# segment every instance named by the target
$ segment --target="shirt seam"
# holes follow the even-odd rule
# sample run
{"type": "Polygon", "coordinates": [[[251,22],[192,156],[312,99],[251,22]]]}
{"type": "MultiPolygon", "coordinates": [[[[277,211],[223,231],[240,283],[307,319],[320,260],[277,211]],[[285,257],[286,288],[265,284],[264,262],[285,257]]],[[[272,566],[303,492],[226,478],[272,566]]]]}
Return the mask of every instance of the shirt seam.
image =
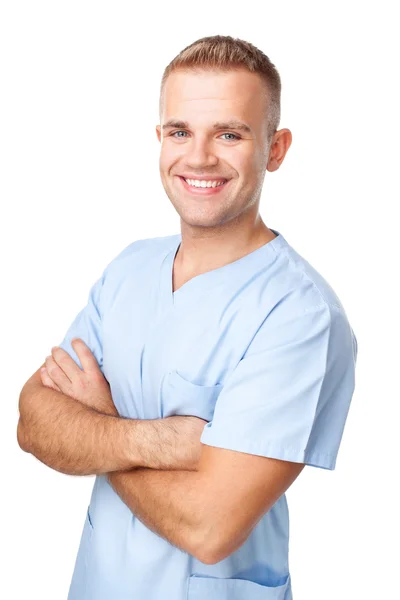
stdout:
{"type": "Polygon", "coordinates": [[[339,305],[333,302],[328,301],[312,278],[307,274],[305,270],[296,264],[292,258],[289,253],[289,248],[281,248],[280,252],[277,252],[275,246],[271,246],[278,257],[281,251],[283,252],[289,261],[294,270],[301,272],[303,276],[310,282],[317,292],[321,298],[323,302],[323,304],[313,306],[305,309],[304,313],[308,312],[311,310],[324,306],[330,306],[339,310],[343,313],[343,308],[339,305]]]}

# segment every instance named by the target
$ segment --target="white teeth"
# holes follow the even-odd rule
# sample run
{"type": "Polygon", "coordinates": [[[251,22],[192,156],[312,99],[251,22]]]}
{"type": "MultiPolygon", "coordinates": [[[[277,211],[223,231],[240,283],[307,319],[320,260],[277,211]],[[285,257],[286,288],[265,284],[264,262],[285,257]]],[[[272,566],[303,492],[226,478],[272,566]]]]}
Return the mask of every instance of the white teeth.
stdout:
{"type": "Polygon", "coordinates": [[[194,187],[199,187],[203,188],[208,187],[216,187],[224,184],[226,182],[222,181],[215,181],[195,180],[185,179],[186,182],[190,185],[194,187]]]}

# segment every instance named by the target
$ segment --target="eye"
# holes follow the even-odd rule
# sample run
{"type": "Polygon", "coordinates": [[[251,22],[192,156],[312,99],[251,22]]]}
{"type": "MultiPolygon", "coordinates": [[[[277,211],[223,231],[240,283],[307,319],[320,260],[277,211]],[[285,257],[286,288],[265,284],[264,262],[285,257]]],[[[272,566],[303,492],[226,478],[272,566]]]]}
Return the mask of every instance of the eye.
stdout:
{"type": "Polygon", "coordinates": [[[171,134],[172,137],[183,137],[181,136],[176,136],[177,133],[183,133],[185,134],[186,132],[182,130],[178,130],[180,131],[177,131],[171,134]]]}
{"type": "MultiPolygon", "coordinates": [[[[171,134],[170,133],[171,137],[182,138],[186,137],[187,132],[186,132],[182,130],[177,130],[179,131],[176,131],[171,134]],[[186,134],[182,136],[176,134],[186,134]]],[[[237,134],[228,133],[228,132],[221,135],[223,136],[232,136],[231,138],[226,141],[235,141],[240,139],[240,136],[235,135],[237,134]]]]}
{"type": "Polygon", "coordinates": [[[233,136],[234,140],[231,141],[234,141],[238,139],[240,139],[240,137],[234,134],[230,133],[223,133],[225,134],[221,134],[224,135],[233,136]]]}

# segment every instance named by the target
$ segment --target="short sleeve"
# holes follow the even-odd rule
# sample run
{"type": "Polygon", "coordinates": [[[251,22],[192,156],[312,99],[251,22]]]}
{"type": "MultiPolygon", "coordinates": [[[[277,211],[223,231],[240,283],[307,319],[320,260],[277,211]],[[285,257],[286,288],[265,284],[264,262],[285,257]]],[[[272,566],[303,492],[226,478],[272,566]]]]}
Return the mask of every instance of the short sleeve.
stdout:
{"type": "Polygon", "coordinates": [[[216,403],[213,419],[205,426],[201,438],[203,444],[330,469],[334,469],[338,452],[355,385],[355,367],[357,355],[357,340],[344,312],[340,307],[324,304],[293,317],[276,307],[275,313],[265,319],[239,363],[226,380],[216,403]]]}
{"type": "Polygon", "coordinates": [[[101,301],[105,275],[105,271],[102,276],[96,280],[90,289],[87,303],[77,315],[68,329],[62,341],[58,346],[64,349],[73,358],[80,368],[82,368],[80,361],[71,344],[71,340],[75,337],[82,339],[86,344],[94,355],[101,369],[103,364],[102,320],[102,308],[101,301]]]}

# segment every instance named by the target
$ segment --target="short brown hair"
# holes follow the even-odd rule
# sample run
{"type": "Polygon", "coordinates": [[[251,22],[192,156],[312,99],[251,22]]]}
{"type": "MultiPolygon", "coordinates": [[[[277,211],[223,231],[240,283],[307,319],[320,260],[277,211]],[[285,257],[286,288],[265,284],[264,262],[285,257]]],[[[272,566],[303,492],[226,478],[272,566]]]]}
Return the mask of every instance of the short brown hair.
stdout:
{"type": "Polygon", "coordinates": [[[163,90],[166,80],[171,73],[179,69],[186,70],[209,70],[226,71],[243,68],[260,75],[266,84],[268,92],[268,141],[278,128],[280,120],[280,106],[281,84],[280,76],[275,66],[263,52],[249,42],[229,36],[216,35],[201,38],[184,48],[168,65],[165,69],[161,80],[160,97],[160,115],[161,111],[163,90]]]}

